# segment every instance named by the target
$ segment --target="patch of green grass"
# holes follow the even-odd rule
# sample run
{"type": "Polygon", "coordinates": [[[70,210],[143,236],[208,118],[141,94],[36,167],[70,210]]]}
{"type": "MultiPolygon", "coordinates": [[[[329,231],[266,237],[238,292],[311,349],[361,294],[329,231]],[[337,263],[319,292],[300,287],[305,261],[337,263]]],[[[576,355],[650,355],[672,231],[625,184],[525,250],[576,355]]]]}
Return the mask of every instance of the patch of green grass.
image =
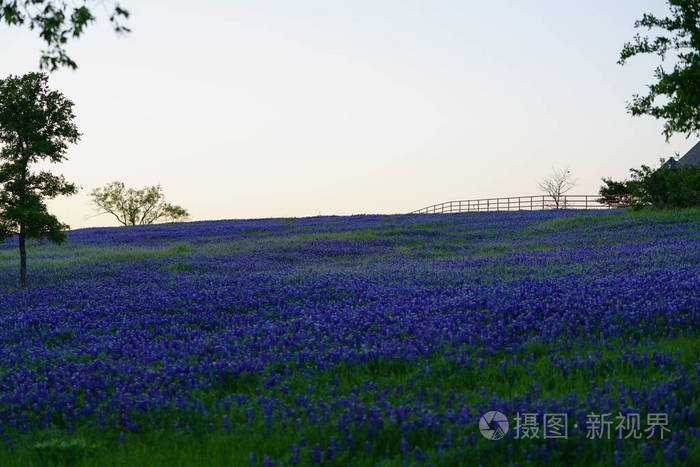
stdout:
{"type": "Polygon", "coordinates": [[[192,265],[187,263],[179,263],[175,264],[169,265],[165,267],[165,270],[169,272],[188,272],[192,270],[192,265]]]}
{"type": "Polygon", "coordinates": [[[700,224],[700,207],[692,207],[694,208],[674,209],[661,209],[647,208],[636,210],[628,209],[623,212],[625,216],[634,218],[639,217],[646,218],[655,222],[662,221],[671,221],[690,222],[694,224],[700,224]]]}
{"type": "Polygon", "coordinates": [[[167,251],[174,254],[185,253],[191,251],[192,248],[190,244],[184,243],[177,243],[169,245],[168,244],[167,251]]]}
{"type": "MultiPolygon", "coordinates": [[[[115,246],[110,247],[100,246],[65,246],[67,247],[41,245],[28,248],[28,262],[31,267],[51,266],[56,267],[67,267],[90,263],[104,263],[138,261],[142,259],[164,257],[182,254],[193,251],[192,245],[184,243],[176,243],[171,245],[151,247],[115,246]]],[[[19,260],[17,252],[4,250],[0,252],[0,267],[17,267],[19,260]]]]}
{"type": "Polygon", "coordinates": [[[99,445],[94,443],[90,443],[81,438],[64,439],[60,438],[54,438],[34,443],[33,448],[37,455],[37,457],[48,464],[66,464],[68,465],[73,464],[80,460],[87,460],[98,451],[99,445]]]}
{"type": "Polygon", "coordinates": [[[682,222],[689,222],[700,225],[700,207],[692,207],[694,208],[672,209],[644,208],[639,210],[627,209],[619,209],[602,215],[590,214],[571,215],[559,217],[537,222],[530,226],[529,231],[538,232],[548,232],[571,228],[584,227],[619,225],[625,224],[634,225],[641,223],[664,224],[682,222]]]}
{"type": "Polygon", "coordinates": [[[549,219],[538,222],[530,226],[530,231],[539,232],[548,232],[573,228],[578,227],[588,227],[600,224],[608,224],[623,219],[624,212],[602,215],[589,214],[573,215],[549,219]]]}

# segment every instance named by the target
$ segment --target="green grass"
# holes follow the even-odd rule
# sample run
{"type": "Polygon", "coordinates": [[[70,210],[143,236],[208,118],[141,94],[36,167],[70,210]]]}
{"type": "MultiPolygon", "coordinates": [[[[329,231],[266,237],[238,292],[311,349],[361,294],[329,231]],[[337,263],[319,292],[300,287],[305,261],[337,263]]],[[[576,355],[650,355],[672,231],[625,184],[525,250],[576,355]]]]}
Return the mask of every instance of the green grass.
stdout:
{"type": "MultiPolygon", "coordinates": [[[[533,391],[533,381],[538,383],[541,398],[560,398],[573,392],[584,394],[590,390],[592,384],[602,385],[605,380],[620,381],[638,388],[653,379],[662,380],[672,375],[672,369],[651,366],[640,370],[617,360],[622,350],[672,352],[679,365],[689,371],[700,356],[700,335],[694,334],[631,346],[615,342],[566,350],[557,354],[566,356],[577,352],[584,357],[590,352],[599,353],[603,363],[592,368],[565,374],[550,365],[548,347],[532,343],[513,353],[500,352],[483,358],[485,362],[481,371],[474,365],[466,366],[440,352],[417,364],[401,360],[373,361],[353,366],[341,366],[309,376],[299,375],[288,380],[289,398],[312,388],[311,394],[325,395],[330,387],[341,394],[372,380],[378,391],[412,383],[414,389],[421,388],[429,390],[439,387],[445,404],[444,394],[453,390],[456,398],[470,404],[488,399],[493,394],[503,397],[512,397],[533,391]],[[509,366],[504,373],[497,367],[502,360],[510,360],[515,355],[520,359],[531,359],[527,365],[509,366]]],[[[305,438],[310,445],[323,442],[329,430],[335,430],[335,419],[313,425],[308,423],[282,425],[266,428],[258,412],[252,426],[246,426],[244,409],[234,405],[228,410],[210,407],[208,419],[197,413],[161,412],[155,416],[161,427],[136,434],[125,434],[122,440],[114,429],[103,432],[84,424],[71,434],[56,430],[38,431],[20,438],[16,451],[0,445],[0,465],[27,466],[63,465],[80,466],[188,466],[205,464],[210,466],[247,465],[249,451],[263,451],[272,454],[284,453],[290,439],[305,438]],[[234,428],[226,430],[219,426],[208,428],[209,420],[218,418],[228,415],[234,428]],[[177,420],[181,428],[171,428],[177,420]]],[[[345,454],[323,465],[339,466],[350,465],[361,467],[375,465],[371,457],[357,455],[350,458],[345,454]]],[[[235,392],[255,398],[260,386],[258,377],[253,377],[244,385],[235,385],[235,392]]],[[[212,401],[232,391],[231,387],[223,386],[198,395],[201,401],[212,401]]],[[[399,442],[399,431],[384,430],[382,439],[364,436],[377,444],[399,442]]],[[[433,435],[426,433],[410,441],[425,445],[425,452],[431,453],[431,444],[439,440],[433,435]]],[[[495,446],[484,440],[476,449],[463,455],[487,455],[495,446]]],[[[403,464],[399,455],[384,460],[380,465],[397,467],[403,464]]],[[[439,465],[462,465],[464,459],[442,460],[439,465]]],[[[474,426],[467,425],[457,434],[466,435],[474,431],[474,426]]],[[[399,404],[405,395],[393,394],[389,400],[399,404]]],[[[590,465],[606,465],[606,460],[589,459],[590,465]]],[[[360,396],[371,405],[372,396],[370,392],[360,396]]],[[[267,390],[262,393],[279,396],[279,391],[267,390]]],[[[612,398],[617,393],[613,383],[612,398]]]]}
{"type": "Polygon", "coordinates": [[[615,213],[602,216],[588,214],[580,215],[574,215],[550,219],[539,222],[535,224],[531,227],[531,230],[537,232],[557,231],[563,229],[567,229],[579,227],[589,227],[598,224],[607,224],[613,222],[618,222],[622,219],[623,213],[615,213]]]}
{"type": "MultiPolygon", "coordinates": [[[[190,252],[192,248],[189,244],[181,243],[174,243],[165,246],[149,247],[131,247],[125,246],[108,248],[101,246],[92,246],[72,245],[62,249],[52,245],[38,245],[28,248],[28,263],[32,266],[72,266],[91,263],[103,263],[135,261],[148,258],[167,257],[190,252]]],[[[13,250],[0,250],[0,267],[16,267],[19,263],[17,251],[13,250]]]]}

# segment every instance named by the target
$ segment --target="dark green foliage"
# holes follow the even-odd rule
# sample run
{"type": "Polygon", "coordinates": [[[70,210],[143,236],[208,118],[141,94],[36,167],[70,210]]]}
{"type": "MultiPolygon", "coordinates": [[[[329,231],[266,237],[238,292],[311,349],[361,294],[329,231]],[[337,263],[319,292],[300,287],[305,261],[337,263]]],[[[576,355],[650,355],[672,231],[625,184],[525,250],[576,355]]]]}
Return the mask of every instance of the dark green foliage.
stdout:
{"type": "Polygon", "coordinates": [[[651,14],[644,14],[642,18],[634,23],[635,28],[663,30],[662,34],[652,38],[645,36],[635,35],[633,42],[626,43],[620,54],[619,64],[624,65],[629,58],[642,54],[656,54],[664,61],[669,53],[673,53],[674,63],[672,70],[668,71],[661,65],[656,68],[655,75],[657,82],[648,86],[649,92],[644,96],[634,95],[628,106],[629,111],[633,116],[647,115],[666,120],[663,132],[667,140],[675,133],[690,135],[700,133],[700,0],[667,0],[670,10],[670,17],[658,18],[651,14]],[[661,103],[656,102],[662,96],[661,103]]]}
{"type": "Polygon", "coordinates": [[[607,204],[614,204],[618,203],[619,199],[623,197],[628,197],[630,194],[629,188],[627,182],[620,182],[610,179],[602,178],[604,185],[600,188],[599,192],[602,201],[607,204]]]}
{"type": "Polygon", "coordinates": [[[663,165],[655,170],[643,164],[639,169],[630,169],[631,179],[623,181],[617,181],[603,178],[604,185],[600,188],[599,193],[603,199],[611,199],[615,196],[624,195],[629,196],[629,203],[631,207],[638,209],[646,207],[669,208],[684,208],[700,205],[700,167],[692,167],[671,168],[663,165]]]}
{"type": "Polygon", "coordinates": [[[30,169],[33,164],[44,162],[58,163],[64,161],[68,144],[77,142],[80,135],[74,123],[73,103],[57,91],[48,89],[48,76],[40,73],[31,73],[21,76],[12,76],[0,81],[0,241],[18,234],[20,253],[20,285],[26,285],[26,256],[25,239],[47,239],[56,243],[62,242],[65,237],[64,231],[67,227],[48,211],[44,200],[63,195],[70,195],[77,192],[76,186],[66,181],[63,176],[44,171],[35,172],[30,169]]]}
{"type": "Polygon", "coordinates": [[[165,202],[165,197],[160,185],[139,189],[127,188],[124,183],[116,181],[108,184],[104,187],[94,189],[91,193],[92,202],[97,206],[101,213],[112,214],[123,226],[151,224],[158,221],[172,221],[183,220],[189,216],[188,212],[182,207],[165,202]]]}
{"type": "Polygon", "coordinates": [[[63,1],[49,0],[0,0],[0,22],[4,21],[9,25],[26,25],[32,30],[37,29],[41,38],[46,44],[47,48],[42,53],[40,61],[41,68],[53,71],[63,66],[74,69],[78,66],[66,53],[65,46],[70,38],[76,38],[83,34],[87,26],[96,20],[94,12],[96,8],[104,9],[109,12],[109,19],[117,33],[123,33],[131,31],[119,21],[128,19],[130,13],[115,2],[108,10],[103,1],[85,0],[67,3],[63,1]]]}
{"type": "Polygon", "coordinates": [[[83,439],[72,439],[68,440],[55,438],[49,440],[35,443],[33,447],[39,458],[47,463],[56,464],[71,464],[90,455],[100,447],[97,444],[88,442],[83,439]]]}

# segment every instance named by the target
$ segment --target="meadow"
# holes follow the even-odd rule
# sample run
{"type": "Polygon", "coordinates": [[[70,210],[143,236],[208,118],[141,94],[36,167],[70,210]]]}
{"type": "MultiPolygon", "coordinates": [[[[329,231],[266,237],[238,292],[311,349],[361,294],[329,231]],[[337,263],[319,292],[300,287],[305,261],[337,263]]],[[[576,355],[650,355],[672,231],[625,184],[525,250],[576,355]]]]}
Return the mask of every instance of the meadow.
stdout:
{"type": "Polygon", "coordinates": [[[432,215],[365,216],[199,222],[71,231],[65,245],[31,244],[29,250],[30,288],[16,289],[17,252],[12,241],[0,246],[0,465],[5,466],[226,466],[581,465],[700,465],[700,209],[663,212],[557,211],[432,215]],[[481,415],[496,410],[508,416],[509,430],[501,440],[488,439],[478,430],[481,415]],[[546,437],[545,414],[566,414],[566,437],[546,437]],[[610,414],[600,433],[591,430],[597,414],[610,414]]]}

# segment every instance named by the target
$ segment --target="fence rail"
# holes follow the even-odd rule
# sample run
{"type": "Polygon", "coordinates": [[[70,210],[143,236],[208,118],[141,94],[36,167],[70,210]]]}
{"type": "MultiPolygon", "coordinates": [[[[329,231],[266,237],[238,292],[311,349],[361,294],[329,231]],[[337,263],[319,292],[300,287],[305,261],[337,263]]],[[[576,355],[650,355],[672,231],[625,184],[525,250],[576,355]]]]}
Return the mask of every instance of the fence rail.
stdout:
{"type": "Polygon", "coordinates": [[[450,213],[473,212],[512,211],[558,209],[608,209],[626,207],[628,203],[628,198],[620,196],[610,196],[603,198],[599,195],[563,195],[556,199],[548,195],[533,195],[529,196],[492,198],[448,201],[412,211],[411,214],[426,213],[450,213]]]}

